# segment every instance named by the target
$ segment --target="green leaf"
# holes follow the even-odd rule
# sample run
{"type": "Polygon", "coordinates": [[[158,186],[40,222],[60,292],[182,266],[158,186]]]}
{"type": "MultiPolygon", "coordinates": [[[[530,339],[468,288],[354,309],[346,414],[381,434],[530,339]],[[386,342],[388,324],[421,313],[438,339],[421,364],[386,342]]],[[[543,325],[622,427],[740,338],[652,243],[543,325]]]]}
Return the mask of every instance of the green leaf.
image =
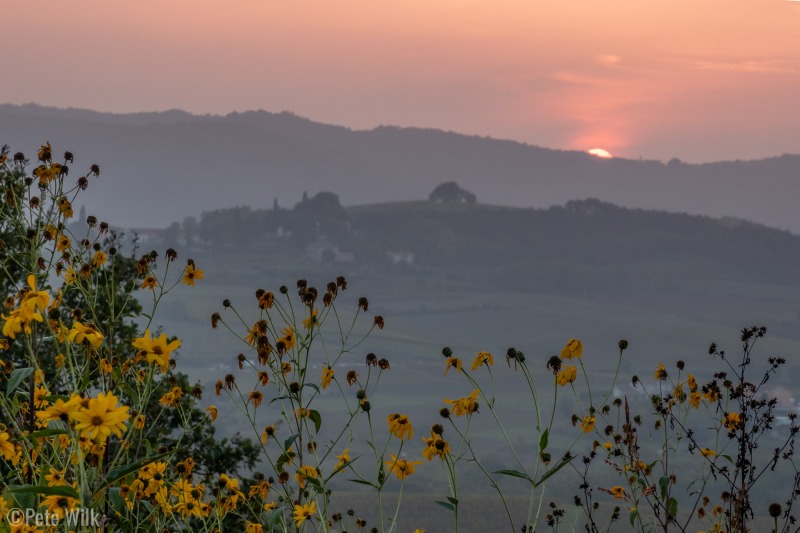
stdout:
{"type": "Polygon", "coordinates": [[[13,370],[8,380],[6,391],[6,396],[11,396],[14,391],[15,391],[22,381],[29,377],[33,373],[35,369],[31,367],[27,367],[13,370]]]}
{"type": "Polygon", "coordinates": [[[314,422],[315,428],[315,433],[318,434],[321,426],[322,420],[321,416],[319,412],[315,410],[310,410],[308,417],[314,422]]]}
{"type": "Polygon", "coordinates": [[[163,453],[141,459],[131,464],[122,466],[109,471],[106,476],[105,482],[95,493],[95,497],[104,489],[116,481],[121,479],[130,474],[139,470],[147,465],[171,454],[171,452],[167,452],[163,453]]]}
{"type": "Polygon", "coordinates": [[[288,451],[289,449],[292,445],[301,435],[300,433],[296,433],[288,437],[284,442],[284,448],[283,446],[284,451],[288,451]]]}
{"type": "Polygon", "coordinates": [[[306,383],[305,382],[304,387],[309,387],[313,389],[318,393],[320,393],[320,389],[316,384],[310,383],[306,383]]]}
{"type": "Polygon", "coordinates": [[[537,487],[544,483],[545,481],[555,474],[561,469],[570,463],[576,456],[565,456],[555,467],[544,474],[534,485],[534,487],[537,487]]]}
{"type": "Polygon", "coordinates": [[[458,501],[456,498],[451,497],[447,497],[447,500],[451,502],[454,506],[457,506],[459,502],[458,501]]]}
{"type": "Polygon", "coordinates": [[[630,522],[631,526],[634,526],[637,518],[638,518],[639,514],[638,510],[633,509],[630,514],[630,522]]]}
{"type": "Polygon", "coordinates": [[[662,500],[666,499],[668,489],[670,481],[669,477],[663,475],[659,480],[660,496],[662,500]]]}
{"type": "Polygon", "coordinates": [[[545,450],[548,444],[549,434],[549,430],[545,429],[540,438],[539,445],[539,451],[540,453],[545,450]]]}
{"type": "Polygon", "coordinates": [[[29,437],[33,439],[43,438],[52,436],[65,434],[69,434],[68,430],[64,429],[46,429],[30,433],[29,437]]]}
{"type": "Polygon", "coordinates": [[[673,520],[677,517],[678,509],[678,501],[674,498],[670,498],[668,502],[668,512],[669,518],[673,520]]]}
{"type": "Polygon", "coordinates": [[[378,489],[378,487],[372,483],[365,480],[353,479],[349,479],[348,481],[369,486],[378,489]]]}
{"type": "Polygon", "coordinates": [[[441,506],[450,511],[455,512],[455,510],[456,510],[454,505],[448,502],[440,501],[435,501],[435,503],[441,506]]]}
{"type": "Polygon", "coordinates": [[[526,474],[522,472],[515,470],[511,470],[505,469],[507,470],[501,470],[492,472],[496,474],[509,476],[524,479],[529,482],[533,484],[533,480],[526,474]]]}
{"type": "Polygon", "coordinates": [[[10,488],[12,493],[27,494],[38,494],[64,496],[74,498],[80,501],[80,497],[76,490],[73,487],[65,485],[55,486],[24,486],[17,488],[10,488]]]}

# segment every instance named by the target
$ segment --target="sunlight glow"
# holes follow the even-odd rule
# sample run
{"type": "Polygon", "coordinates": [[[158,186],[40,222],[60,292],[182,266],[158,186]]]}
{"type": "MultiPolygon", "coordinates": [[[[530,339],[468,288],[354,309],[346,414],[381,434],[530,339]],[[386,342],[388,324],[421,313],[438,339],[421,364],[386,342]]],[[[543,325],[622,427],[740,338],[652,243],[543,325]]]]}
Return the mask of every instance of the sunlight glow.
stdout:
{"type": "Polygon", "coordinates": [[[599,148],[594,148],[589,150],[586,152],[590,154],[601,158],[611,158],[613,157],[611,153],[606,150],[599,148]]]}

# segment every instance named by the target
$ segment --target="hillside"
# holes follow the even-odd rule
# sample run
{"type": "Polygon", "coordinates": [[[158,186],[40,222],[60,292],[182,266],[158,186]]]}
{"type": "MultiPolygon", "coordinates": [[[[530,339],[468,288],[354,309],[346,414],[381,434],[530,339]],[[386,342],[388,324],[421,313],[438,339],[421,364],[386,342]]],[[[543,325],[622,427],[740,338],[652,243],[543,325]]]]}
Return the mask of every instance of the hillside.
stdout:
{"type": "Polygon", "coordinates": [[[693,165],[674,160],[668,163],[619,159],[603,160],[581,152],[553,150],[513,142],[428,129],[380,127],[366,132],[316,123],[291,114],[257,111],[219,116],[197,116],[179,111],[119,115],[71,109],[62,110],[31,105],[0,105],[0,141],[30,155],[40,143],[49,140],[58,152],[69,149],[77,155],[75,166],[81,168],[97,161],[102,165],[104,186],[90,188],[86,197],[92,205],[103,205],[94,214],[128,227],[162,226],[206,210],[245,205],[258,209],[271,205],[275,197],[283,204],[291,204],[305,191],[337,190],[344,206],[422,198],[439,182],[454,181],[476,194],[482,203],[542,208],[580,198],[596,198],[623,206],[743,218],[800,233],[800,220],[795,201],[800,185],[800,156],[788,155],[755,161],[737,161],[693,165]]]}

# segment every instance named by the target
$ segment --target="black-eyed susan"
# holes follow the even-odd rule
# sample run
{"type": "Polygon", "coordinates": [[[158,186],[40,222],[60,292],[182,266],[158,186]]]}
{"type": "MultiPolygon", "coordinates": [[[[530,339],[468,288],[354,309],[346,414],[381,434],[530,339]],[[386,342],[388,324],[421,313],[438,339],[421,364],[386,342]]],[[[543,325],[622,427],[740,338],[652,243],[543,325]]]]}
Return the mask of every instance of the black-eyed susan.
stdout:
{"type": "Polygon", "coordinates": [[[349,448],[345,448],[341,454],[336,456],[338,460],[337,465],[336,463],[335,469],[341,468],[348,464],[351,460],[349,454],[349,448]]]}
{"type": "Polygon", "coordinates": [[[577,376],[577,367],[574,365],[570,365],[562,368],[558,373],[556,377],[556,383],[561,386],[565,386],[570,383],[574,382],[577,376]]]}
{"type": "Polygon", "coordinates": [[[10,442],[10,434],[7,432],[0,432],[0,454],[7,460],[11,460],[16,454],[16,449],[13,443],[10,442]]]}
{"type": "Polygon", "coordinates": [[[576,358],[580,359],[582,356],[582,341],[573,338],[568,340],[566,344],[563,348],[561,354],[561,359],[569,359],[576,358]]]}
{"type": "Polygon", "coordinates": [[[327,366],[323,366],[322,370],[321,381],[321,385],[320,385],[323,390],[327,388],[330,384],[334,376],[334,370],[327,366]]]}
{"type": "Polygon", "coordinates": [[[451,356],[446,359],[446,368],[444,374],[445,376],[449,372],[450,368],[456,368],[457,372],[460,373],[462,372],[462,362],[460,359],[451,356]]]}
{"type": "Polygon", "coordinates": [[[580,424],[581,430],[585,433],[589,433],[594,429],[595,425],[596,417],[593,415],[586,415],[581,421],[581,426],[580,424]]]}
{"type": "Polygon", "coordinates": [[[411,439],[413,438],[413,427],[410,422],[408,415],[403,415],[396,413],[387,416],[389,432],[396,437],[402,440],[411,439]]]}
{"type": "Polygon", "coordinates": [[[621,499],[625,498],[626,494],[624,488],[621,486],[614,486],[609,489],[609,493],[617,499],[621,499]]]}
{"type": "Polygon", "coordinates": [[[394,473],[399,479],[404,480],[410,475],[414,474],[415,469],[415,465],[422,464],[424,463],[421,461],[409,461],[406,459],[400,459],[390,453],[391,460],[384,462],[389,467],[387,474],[391,474],[394,473]]]}
{"type": "Polygon", "coordinates": [[[94,440],[104,442],[113,433],[121,438],[125,423],[130,417],[128,413],[129,406],[117,406],[117,397],[110,393],[101,393],[95,398],[89,399],[87,407],[82,407],[72,416],[76,423],[76,430],[80,431],[82,435],[94,440]]]}
{"type": "Polygon", "coordinates": [[[310,465],[303,465],[295,472],[295,479],[301,489],[305,489],[306,482],[309,478],[314,479],[318,479],[319,473],[316,468],[310,465]]]}
{"type": "Polygon", "coordinates": [[[148,362],[156,364],[161,368],[162,372],[166,372],[168,368],[171,357],[171,352],[177,349],[181,345],[181,341],[177,339],[169,342],[165,333],[156,338],[152,338],[149,328],[143,336],[138,338],[133,341],[132,346],[143,352],[148,362]]]}
{"type": "Polygon", "coordinates": [[[204,279],[204,271],[196,268],[194,264],[190,262],[187,266],[184,271],[182,281],[185,285],[190,286],[195,286],[195,281],[204,279]]]}
{"type": "Polygon", "coordinates": [[[46,507],[48,512],[57,516],[61,521],[66,515],[75,511],[78,509],[80,502],[75,498],[69,496],[59,495],[51,495],[44,498],[40,504],[40,507],[46,507]]]}
{"type": "Polygon", "coordinates": [[[493,366],[494,362],[493,356],[490,352],[482,351],[477,353],[471,367],[473,371],[478,369],[482,365],[493,366]]]}
{"type": "Polygon", "coordinates": [[[212,405],[208,407],[204,410],[208,411],[212,421],[214,421],[217,419],[218,411],[217,407],[213,405],[212,405]]]}
{"type": "Polygon", "coordinates": [[[316,504],[313,500],[302,505],[298,504],[294,504],[293,518],[296,525],[298,528],[300,526],[307,520],[313,519],[313,516],[317,513],[316,504]]]}
{"type": "Polygon", "coordinates": [[[477,399],[480,390],[476,389],[467,397],[451,400],[445,399],[444,402],[452,405],[453,414],[458,417],[460,416],[469,415],[478,411],[479,405],[477,399]]]}
{"type": "Polygon", "coordinates": [[[92,324],[84,324],[76,320],[73,324],[70,330],[67,338],[70,342],[78,344],[88,343],[94,350],[99,349],[103,342],[105,336],[92,324]]]}

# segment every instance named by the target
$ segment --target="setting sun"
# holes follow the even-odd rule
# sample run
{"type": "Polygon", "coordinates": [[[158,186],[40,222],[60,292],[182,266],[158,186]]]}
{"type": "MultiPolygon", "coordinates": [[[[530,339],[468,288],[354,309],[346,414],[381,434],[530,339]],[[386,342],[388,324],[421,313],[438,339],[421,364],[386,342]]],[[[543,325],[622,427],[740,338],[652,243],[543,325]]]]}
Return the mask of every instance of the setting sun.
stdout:
{"type": "Polygon", "coordinates": [[[587,153],[602,158],[611,158],[613,157],[611,153],[606,150],[599,148],[594,148],[589,150],[588,149],[587,153]]]}

